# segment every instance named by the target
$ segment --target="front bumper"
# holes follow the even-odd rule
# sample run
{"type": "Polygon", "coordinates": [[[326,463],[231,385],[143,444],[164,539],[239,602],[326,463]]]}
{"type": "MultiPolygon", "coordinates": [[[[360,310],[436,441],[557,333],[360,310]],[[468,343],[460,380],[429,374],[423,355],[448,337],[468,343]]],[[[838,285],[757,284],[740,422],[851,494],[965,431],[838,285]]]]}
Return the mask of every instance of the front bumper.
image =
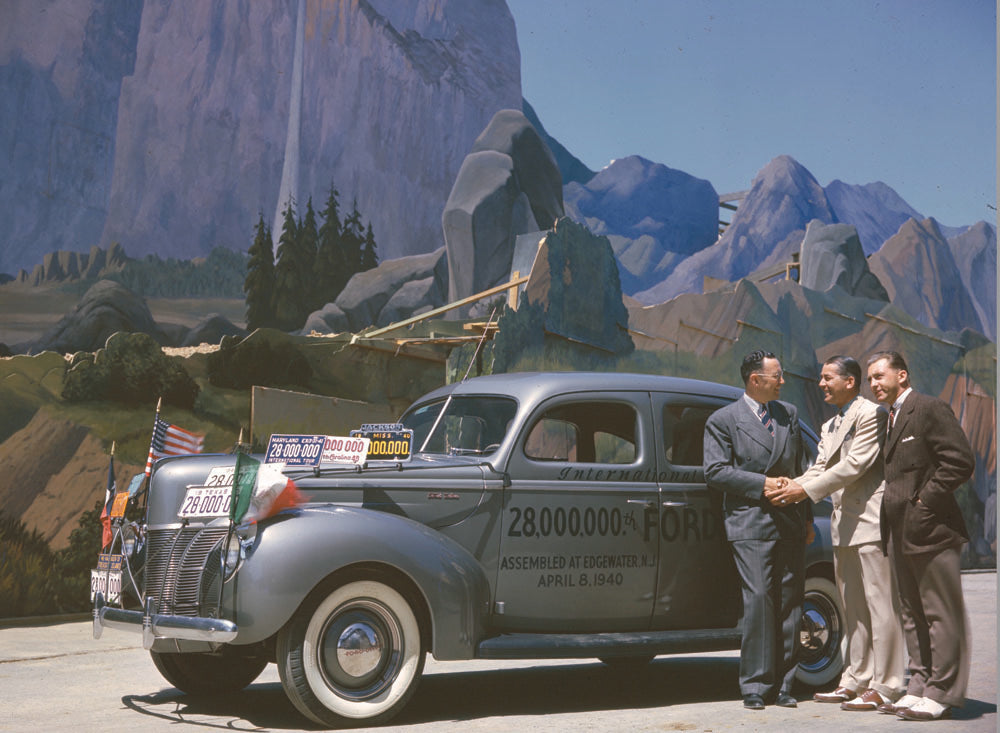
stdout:
{"type": "Polygon", "coordinates": [[[151,649],[156,638],[168,638],[210,642],[219,644],[232,642],[237,637],[238,627],[234,622],[224,619],[160,614],[156,613],[157,601],[151,597],[146,597],[143,611],[125,609],[106,605],[103,593],[99,592],[95,596],[93,615],[93,634],[95,639],[100,638],[104,628],[112,628],[125,631],[142,632],[144,649],[151,649]]]}

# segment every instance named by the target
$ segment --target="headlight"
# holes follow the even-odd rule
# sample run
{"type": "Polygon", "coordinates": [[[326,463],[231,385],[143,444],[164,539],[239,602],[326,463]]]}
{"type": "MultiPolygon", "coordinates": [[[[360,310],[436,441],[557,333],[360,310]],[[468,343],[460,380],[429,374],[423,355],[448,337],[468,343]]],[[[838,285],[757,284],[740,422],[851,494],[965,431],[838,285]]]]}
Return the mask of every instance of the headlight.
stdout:
{"type": "Polygon", "coordinates": [[[123,527],[122,536],[122,554],[131,560],[134,560],[143,547],[143,536],[142,529],[134,522],[130,522],[123,527]]]}
{"type": "Polygon", "coordinates": [[[225,571],[224,576],[227,581],[238,568],[240,563],[243,558],[243,550],[238,535],[233,533],[228,536],[227,544],[225,548],[224,567],[225,571]]]}
{"type": "Polygon", "coordinates": [[[223,572],[224,580],[228,581],[236,572],[251,550],[256,533],[256,523],[241,525],[229,534],[223,550],[223,572]]]}

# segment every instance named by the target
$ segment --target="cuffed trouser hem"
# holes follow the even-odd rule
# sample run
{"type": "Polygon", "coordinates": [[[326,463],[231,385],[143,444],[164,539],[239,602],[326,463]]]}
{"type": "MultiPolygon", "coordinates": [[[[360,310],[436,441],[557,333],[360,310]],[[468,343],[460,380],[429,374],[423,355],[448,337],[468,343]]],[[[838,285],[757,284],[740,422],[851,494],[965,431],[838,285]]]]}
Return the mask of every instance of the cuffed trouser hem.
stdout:
{"type": "Polygon", "coordinates": [[[850,691],[856,695],[866,689],[867,687],[857,682],[853,677],[847,678],[842,677],[838,683],[837,688],[844,688],[850,691]]]}
{"type": "Polygon", "coordinates": [[[940,704],[955,708],[959,708],[963,706],[965,702],[964,696],[959,698],[949,696],[943,691],[937,688],[929,687],[925,687],[922,696],[930,699],[940,704]]]}
{"type": "Polygon", "coordinates": [[[894,703],[902,697],[906,690],[895,689],[888,686],[877,684],[871,684],[870,689],[876,690],[884,698],[894,703]]]}

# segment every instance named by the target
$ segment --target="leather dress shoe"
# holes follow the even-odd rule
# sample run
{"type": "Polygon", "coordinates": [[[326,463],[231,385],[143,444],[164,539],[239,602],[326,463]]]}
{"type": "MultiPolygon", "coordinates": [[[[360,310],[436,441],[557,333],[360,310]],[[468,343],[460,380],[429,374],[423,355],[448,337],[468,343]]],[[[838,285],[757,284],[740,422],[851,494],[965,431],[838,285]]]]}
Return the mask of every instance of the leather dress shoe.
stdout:
{"type": "Polygon", "coordinates": [[[900,709],[896,716],[904,720],[915,721],[925,721],[942,719],[951,717],[951,707],[926,698],[923,698],[912,706],[900,709]]]}
{"type": "Polygon", "coordinates": [[[859,696],[853,700],[841,703],[841,709],[847,711],[874,711],[878,710],[879,706],[892,702],[873,689],[867,689],[859,696]]]}
{"type": "Polygon", "coordinates": [[[797,700],[791,695],[787,693],[779,693],[775,703],[777,706],[787,708],[797,708],[797,700]]]}
{"type": "Polygon", "coordinates": [[[910,707],[922,698],[907,694],[895,702],[889,702],[879,705],[877,709],[881,713],[894,715],[900,713],[901,711],[910,707]]]}
{"type": "Polygon", "coordinates": [[[815,702],[830,703],[843,703],[854,699],[857,695],[857,693],[845,687],[840,686],[831,692],[821,692],[815,693],[813,698],[815,702]]]}
{"type": "Polygon", "coordinates": [[[743,704],[744,708],[754,710],[763,710],[765,707],[763,699],[760,695],[753,694],[743,695],[743,704]]]}

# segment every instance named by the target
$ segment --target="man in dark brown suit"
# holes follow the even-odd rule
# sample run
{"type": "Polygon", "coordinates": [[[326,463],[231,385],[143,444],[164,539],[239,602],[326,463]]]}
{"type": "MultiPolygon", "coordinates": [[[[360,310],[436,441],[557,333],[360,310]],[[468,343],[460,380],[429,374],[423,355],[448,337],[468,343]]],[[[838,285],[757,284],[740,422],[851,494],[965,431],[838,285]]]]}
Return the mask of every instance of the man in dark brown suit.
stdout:
{"type": "Polygon", "coordinates": [[[966,620],[960,574],[960,547],[969,537],[953,492],[973,474],[974,458],[969,442],[949,406],[944,401],[911,390],[906,362],[898,352],[880,352],[869,358],[868,379],[875,398],[891,410],[884,450],[886,484],[881,515],[882,540],[897,576],[909,662],[910,679],[905,697],[878,708],[907,720],[934,720],[949,716],[952,707],[963,705],[969,672],[966,620]]]}

